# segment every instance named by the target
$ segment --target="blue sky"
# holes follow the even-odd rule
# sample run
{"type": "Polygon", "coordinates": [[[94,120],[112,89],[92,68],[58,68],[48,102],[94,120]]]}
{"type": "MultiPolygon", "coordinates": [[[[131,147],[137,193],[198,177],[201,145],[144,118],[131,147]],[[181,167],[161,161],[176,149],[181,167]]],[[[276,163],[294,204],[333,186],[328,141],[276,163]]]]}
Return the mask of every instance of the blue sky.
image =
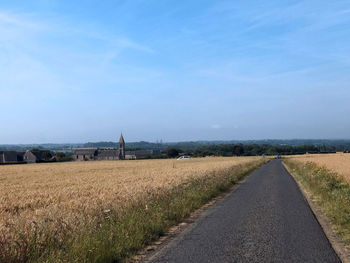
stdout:
{"type": "Polygon", "coordinates": [[[156,140],[170,141],[232,139],[301,138],[350,138],[350,2],[336,0],[272,1],[167,1],[144,0],[116,1],[0,0],[0,143],[82,142],[90,141],[117,140],[122,130],[127,141],[156,140]]]}

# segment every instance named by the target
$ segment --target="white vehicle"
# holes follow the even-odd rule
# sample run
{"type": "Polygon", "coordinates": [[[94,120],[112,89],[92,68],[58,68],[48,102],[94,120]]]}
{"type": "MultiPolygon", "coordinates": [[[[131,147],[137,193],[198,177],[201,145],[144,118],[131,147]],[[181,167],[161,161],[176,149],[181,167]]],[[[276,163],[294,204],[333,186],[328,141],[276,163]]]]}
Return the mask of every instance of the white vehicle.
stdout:
{"type": "Polygon", "coordinates": [[[190,159],[191,157],[192,156],[185,155],[183,156],[181,156],[177,158],[177,160],[190,159]]]}

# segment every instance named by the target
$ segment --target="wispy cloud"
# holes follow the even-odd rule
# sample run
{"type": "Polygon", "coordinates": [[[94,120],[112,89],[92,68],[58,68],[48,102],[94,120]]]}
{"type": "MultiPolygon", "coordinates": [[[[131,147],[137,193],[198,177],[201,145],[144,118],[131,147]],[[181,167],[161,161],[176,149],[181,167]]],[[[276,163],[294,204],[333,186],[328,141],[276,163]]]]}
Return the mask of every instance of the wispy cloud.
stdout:
{"type": "Polygon", "coordinates": [[[39,30],[46,29],[47,25],[40,23],[36,22],[33,20],[31,15],[25,14],[17,14],[9,12],[1,11],[0,9],[0,23],[1,25],[12,26],[29,29],[32,30],[39,30]]]}
{"type": "Polygon", "coordinates": [[[65,91],[74,90],[95,89],[96,85],[104,83],[122,83],[135,81],[146,76],[150,77],[155,74],[150,69],[134,68],[129,65],[124,65],[124,69],[115,65],[114,61],[119,55],[128,50],[132,50],[151,54],[155,52],[146,46],[136,42],[127,37],[110,33],[100,33],[104,30],[92,30],[87,28],[75,26],[66,21],[61,22],[59,18],[49,19],[33,14],[17,14],[0,10],[0,53],[1,57],[0,66],[0,89],[2,93],[1,100],[3,104],[16,100],[28,101],[29,98],[53,98],[60,94],[64,95],[65,91]],[[96,45],[91,39],[101,41],[96,45]],[[135,74],[131,79],[131,74],[137,72],[138,76],[135,74]],[[86,47],[78,48],[83,43],[86,47]],[[124,70],[129,68],[130,73],[124,70]]]}

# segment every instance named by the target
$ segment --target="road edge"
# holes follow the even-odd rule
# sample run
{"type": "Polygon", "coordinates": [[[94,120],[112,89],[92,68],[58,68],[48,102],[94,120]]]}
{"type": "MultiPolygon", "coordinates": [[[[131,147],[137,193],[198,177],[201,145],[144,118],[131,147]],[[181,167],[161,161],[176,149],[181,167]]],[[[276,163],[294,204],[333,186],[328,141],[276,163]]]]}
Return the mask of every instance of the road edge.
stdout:
{"type": "Polygon", "coordinates": [[[329,242],[341,261],[344,263],[350,263],[350,252],[343,243],[333,230],[330,221],[327,217],[322,211],[320,207],[315,203],[312,197],[312,194],[305,189],[302,185],[294,176],[286,164],[282,161],[283,166],[291,176],[296,183],[302,194],[305,200],[309,206],[316,220],[317,220],[329,242]]]}

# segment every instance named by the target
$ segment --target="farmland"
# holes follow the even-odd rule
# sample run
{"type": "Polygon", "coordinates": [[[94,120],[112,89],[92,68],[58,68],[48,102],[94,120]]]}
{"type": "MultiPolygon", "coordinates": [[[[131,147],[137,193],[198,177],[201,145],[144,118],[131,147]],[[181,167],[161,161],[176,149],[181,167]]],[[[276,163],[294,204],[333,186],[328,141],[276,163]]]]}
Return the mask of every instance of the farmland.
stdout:
{"type": "MultiPolygon", "coordinates": [[[[207,192],[211,195],[216,194],[214,187],[216,183],[221,186],[239,179],[232,177],[232,173],[246,173],[264,163],[259,157],[243,157],[217,158],[198,158],[183,161],[169,160],[119,161],[83,162],[0,166],[0,253],[5,261],[27,261],[38,260],[44,253],[47,258],[54,257],[58,260],[59,256],[66,260],[65,255],[61,250],[69,243],[69,247],[74,247],[74,238],[80,236],[86,237],[86,233],[93,229],[103,228],[105,222],[117,216],[119,221],[121,214],[142,203],[142,213],[151,208],[155,200],[162,200],[167,196],[172,196],[176,199],[176,193],[185,189],[199,190],[203,193],[207,192]],[[51,248],[57,252],[47,251],[51,248]]],[[[206,199],[202,195],[195,205],[196,196],[191,193],[190,204],[194,209],[206,199]]],[[[76,248],[75,257],[83,259],[81,248],[76,248]]],[[[185,211],[183,215],[174,214],[177,220],[189,213],[185,211]]],[[[187,193],[183,192],[181,197],[187,193]]],[[[118,223],[118,227],[123,224],[118,223]]]]}
{"type": "Polygon", "coordinates": [[[344,153],[338,153],[336,154],[316,154],[298,155],[289,157],[290,159],[300,161],[304,163],[311,162],[315,163],[316,165],[325,167],[337,173],[342,176],[347,183],[350,183],[350,154],[344,153]]]}

